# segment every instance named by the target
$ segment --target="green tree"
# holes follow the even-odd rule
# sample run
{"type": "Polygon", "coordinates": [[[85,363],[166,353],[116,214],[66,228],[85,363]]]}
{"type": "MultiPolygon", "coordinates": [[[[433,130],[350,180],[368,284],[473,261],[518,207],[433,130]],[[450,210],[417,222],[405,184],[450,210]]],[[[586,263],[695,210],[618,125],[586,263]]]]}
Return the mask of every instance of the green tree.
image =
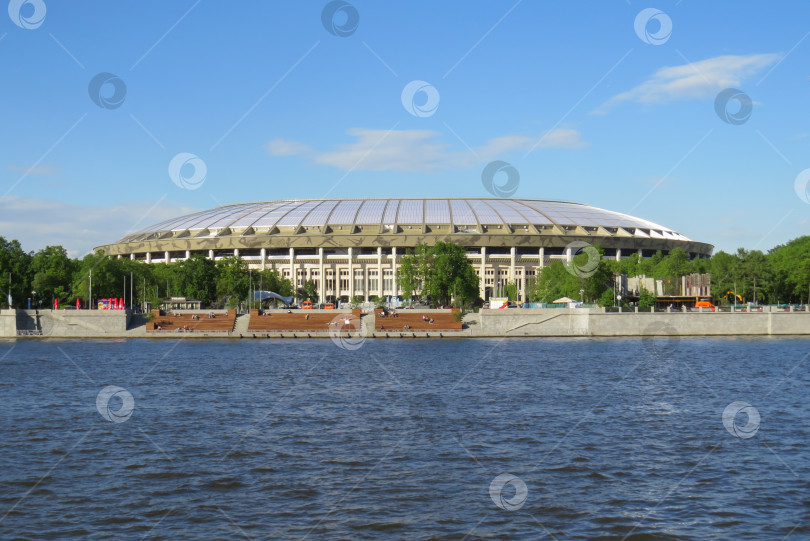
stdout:
{"type": "Polygon", "coordinates": [[[461,245],[439,241],[434,245],[422,251],[423,255],[420,265],[424,270],[423,289],[423,295],[429,296],[433,306],[449,305],[453,299],[463,304],[471,304],[478,295],[478,287],[479,281],[474,269],[466,256],[466,249],[461,245]]]}
{"type": "Polygon", "coordinates": [[[736,291],[736,286],[739,270],[739,259],[734,255],[721,251],[713,255],[710,262],[710,269],[712,285],[712,296],[716,303],[724,304],[728,304],[727,297],[727,291],[736,291]]]}
{"type": "Polygon", "coordinates": [[[773,278],[771,288],[777,302],[807,302],[810,298],[810,236],[804,236],[793,240],[784,245],[780,245],[770,250],[767,257],[770,264],[773,278]]]}
{"type": "Polygon", "coordinates": [[[662,252],[658,251],[652,256],[646,259],[639,258],[639,262],[637,266],[638,274],[642,274],[649,277],[655,277],[656,271],[657,268],[664,258],[662,252]]]}
{"type": "Polygon", "coordinates": [[[578,298],[578,282],[561,261],[553,261],[549,265],[542,268],[535,280],[531,281],[528,293],[529,299],[534,302],[541,302],[550,303],[559,298],[567,296],[571,298],[578,298]]]}
{"type": "Polygon", "coordinates": [[[618,261],[611,261],[608,263],[611,271],[616,274],[622,274],[632,278],[642,273],[640,269],[640,265],[641,257],[636,251],[629,256],[618,261]]]}
{"type": "Polygon", "coordinates": [[[608,262],[600,260],[599,264],[590,276],[579,279],[579,289],[584,290],[584,301],[590,303],[596,303],[603,293],[607,290],[613,291],[613,282],[614,276],[610,269],[608,262]]]}
{"type": "Polygon", "coordinates": [[[760,302],[768,297],[768,292],[773,290],[772,282],[773,278],[772,268],[770,262],[765,254],[758,250],[747,251],[740,249],[738,253],[740,271],[739,275],[741,279],[741,293],[745,299],[754,302],[760,302]]]}
{"type": "Polygon", "coordinates": [[[649,291],[645,288],[642,288],[639,295],[639,299],[638,304],[639,308],[649,308],[654,306],[656,302],[657,298],[653,293],[649,291]]]}
{"type": "Polygon", "coordinates": [[[434,265],[434,248],[424,243],[417,245],[414,249],[409,249],[407,254],[400,261],[400,266],[397,272],[397,281],[403,292],[403,297],[410,301],[414,295],[420,295],[425,296],[430,294],[425,289],[427,279],[433,271],[434,265]]]}
{"type": "Polygon", "coordinates": [[[614,291],[611,287],[611,289],[606,289],[599,298],[599,305],[605,307],[614,306],[616,300],[614,295],[614,291]]]}
{"type": "Polygon", "coordinates": [[[247,264],[244,260],[238,257],[231,256],[220,259],[216,264],[217,275],[215,292],[216,296],[220,303],[229,307],[236,307],[240,301],[247,299],[249,293],[250,281],[247,264]]]}
{"type": "Polygon", "coordinates": [[[658,264],[652,270],[651,276],[664,282],[664,295],[680,295],[681,277],[691,272],[691,266],[688,253],[679,247],[676,247],[665,256],[660,257],[658,264]]]}
{"type": "Polygon", "coordinates": [[[3,237],[0,237],[0,306],[23,308],[27,303],[27,298],[31,297],[31,278],[30,265],[31,255],[25,252],[17,240],[6,241],[3,237]],[[8,299],[9,291],[13,301],[12,306],[8,306],[8,299]]]}
{"type": "MultiPolygon", "coordinates": [[[[258,272],[258,277],[253,278],[259,282],[258,286],[254,282],[254,286],[261,287],[262,290],[276,293],[284,297],[290,297],[295,295],[294,289],[290,280],[282,277],[280,273],[276,270],[268,270],[258,272]]],[[[274,306],[278,305],[278,299],[272,299],[274,306]]],[[[262,302],[270,302],[269,299],[262,302]]]]}
{"type": "Polygon", "coordinates": [[[559,298],[564,297],[580,300],[580,291],[583,291],[582,296],[586,302],[598,302],[605,290],[610,289],[612,293],[613,270],[616,262],[605,261],[601,259],[602,250],[597,248],[598,257],[592,251],[580,253],[574,257],[572,262],[568,264],[561,261],[555,261],[541,270],[538,277],[531,283],[527,292],[530,299],[535,302],[543,302],[550,303],[559,298]],[[600,257],[595,267],[590,258],[600,257]]]}
{"type": "Polygon", "coordinates": [[[294,295],[294,289],[290,280],[282,277],[280,273],[276,270],[266,270],[260,272],[258,280],[260,280],[261,286],[265,291],[271,291],[286,297],[294,295]]]}
{"type": "MultiPolygon", "coordinates": [[[[154,276],[156,270],[165,266],[172,271],[178,266],[174,265],[170,266],[163,264],[157,265],[147,264],[142,261],[126,259],[122,259],[120,262],[122,272],[127,281],[127,285],[126,289],[127,293],[132,293],[133,297],[127,298],[128,304],[132,307],[142,307],[144,302],[152,300],[155,295],[155,286],[156,280],[154,276]]],[[[151,305],[157,307],[157,303],[151,305]]]]}
{"type": "Polygon", "coordinates": [[[510,281],[505,285],[504,290],[505,296],[511,301],[518,301],[518,291],[517,284],[514,282],[510,281]]]}
{"type": "Polygon", "coordinates": [[[211,304],[216,297],[218,272],[217,266],[214,262],[200,254],[195,254],[175,266],[178,291],[182,292],[180,296],[201,301],[205,304],[211,304]]]}
{"type": "Polygon", "coordinates": [[[182,296],[182,292],[179,285],[180,281],[179,274],[179,265],[162,263],[152,264],[142,263],[149,267],[151,283],[147,282],[148,295],[152,300],[155,307],[162,301],[172,296],[182,296]]]}
{"type": "Polygon", "coordinates": [[[412,251],[401,258],[399,268],[397,271],[397,280],[402,292],[403,299],[410,301],[416,291],[421,290],[422,286],[421,274],[418,271],[419,265],[417,256],[413,254],[412,251]]]}
{"type": "Polygon", "coordinates": [[[107,256],[101,249],[94,253],[88,254],[82,259],[73,277],[71,298],[79,298],[87,305],[90,292],[90,287],[92,283],[92,291],[93,301],[100,298],[118,298],[123,296],[124,284],[124,278],[129,274],[125,269],[125,260],[120,260],[107,256]]]}
{"type": "Polygon", "coordinates": [[[478,277],[466,256],[466,250],[463,246],[439,241],[434,245],[420,244],[403,257],[398,272],[397,279],[405,297],[410,299],[413,294],[418,293],[426,300],[429,296],[432,306],[449,305],[453,301],[466,305],[472,304],[478,296],[478,277]]]}
{"type": "Polygon", "coordinates": [[[61,304],[66,301],[70,291],[71,279],[77,268],[76,262],[69,258],[65,249],[60,246],[49,246],[34,254],[31,259],[30,268],[33,276],[31,285],[32,289],[36,291],[39,298],[48,301],[51,308],[55,300],[59,300],[61,304]]]}
{"type": "Polygon", "coordinates": [[[305,300],[316,301],[318,300],[318,288],[316,284],[313,280],[307,280],[297,291],[299,297],[305,300]]]}

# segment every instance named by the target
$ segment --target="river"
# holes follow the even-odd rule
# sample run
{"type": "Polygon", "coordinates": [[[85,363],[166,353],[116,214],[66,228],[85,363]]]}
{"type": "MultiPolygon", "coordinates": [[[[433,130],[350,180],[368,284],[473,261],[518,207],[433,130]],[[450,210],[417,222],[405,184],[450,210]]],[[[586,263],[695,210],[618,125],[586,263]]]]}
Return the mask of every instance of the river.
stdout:
{"type": "Polygon", "coordinates": [[[583,339],[466,339],[374,340],[339,346],[329,340],[0,340],[0,537],[31,539],[527,539],[806,539],[810,537],[809,370],[810,339],[673,338],[669,340],[583,339]]]}

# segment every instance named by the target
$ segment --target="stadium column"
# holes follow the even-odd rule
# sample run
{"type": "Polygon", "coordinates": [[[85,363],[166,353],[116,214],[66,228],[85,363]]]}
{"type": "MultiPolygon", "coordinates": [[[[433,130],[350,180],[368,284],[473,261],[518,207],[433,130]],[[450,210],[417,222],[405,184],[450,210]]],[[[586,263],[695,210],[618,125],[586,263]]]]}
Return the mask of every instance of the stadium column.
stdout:
{"type": "Polygon", "coordinates": [[[392,246],[392,258],[391,256],[392,264],[392,296],[398,296],[398,287],[396,275],[397,275],[397,248],[392,246]]]}
{"type": "Polygon", "coordinates": [[[319,247],[318,251],[319,259],[319,302],[325,302],[325,287],[326,279],[324,267],[324,252],[323,247],[319,247]]]}
{"type": "Polygon", "coordinates": [[[236,247],[233,251],[233,256],[237,258],[239,257],[239,249],[237,248],[236,247]]]}
{"type": "Polygon", "coordinates": [[[169,262],[170,264],[170,255],[169,251],[165,251],[164,254],[164,262],[168,264],[169,262]]]}
{"type": "Polygon", "coordinates": [[[297,277],[295,271],[295,265],[294,261],[295,259],[294,248],[289,248],[289,261],[290,279],[293,286],[293,292],[298,288],[299,284],[297,284],[297,277]]]}
{"type": "Polygon", "coordinates": [[[151,263],[151,252],[146,252],[146,263],[151,263]]]}
{"type": "Polygon", "coordinates": [[[261,262],[261,269],[262,271],[266,270],[266,248],[261,248],[260,252],[261,262]]]}
{"type": "Polygon", "coordinates": [[[378,284],[377,282],[378,290],[377,295],[379,299],[383,299],[383,281],[382,258],[382,247],[378,245],[377,252],[377,260],[378,284]]]}
{"type": "Polygon", "coordinates": [[[213,249],[209,249],[208,254],[208,258],[213,261],[214,259],[214,251],[213,249]]]}
{"type": "Polygon", "coordinates": [[[135,260],[135,256],[134,252],[132,253],[130,253],[130,260],[135,260]]]}
{"type": "Polygon", "coordinates": [[[189,251],[191,250],[186,250],[185,253],[185,258],[186,260],[190,259],[191,252],[189,251]]]}
{"type": "Polygon", "coordinates": [[[353,247],[348,247],[348,263],[349,285],[349,300],[351,303],[355,294],[354,289],[354,279],[353,256],[353,247]]]}
{"type": "Polygon", "coordinates": [[[617,261],[621,261],[621,250],[622,249],[618,248],[616,250],[615,260],[617,261]]]}
{"type": "MultiPolygon", "coordinates": [[[[517,285],[516,272],[516,247],[512,246],[510,249],[510,281],[517,285]]],[[[517,292],[518,297],[522,299],[523,297],[523,291],[522,286],[517,292]]]]}
{"type": "Polygon", "coordinates": [[[565,261],[570,263],[573,259],[573,249],[570,245],[565,248],[565,261]]]}
{"type": "Polygon", "coordinates": [[[479,293],[481,298],[486,300],[486,261],[486,247],[481,247],[480,270],[479,293]]]}
{"type": "Polygon", "coordinates": [[[540,247],[538,253],[538,258],[539,262],[538,267],[543,269],[544,265],[545,257],[545,252],[544,247],[540,247]]]}

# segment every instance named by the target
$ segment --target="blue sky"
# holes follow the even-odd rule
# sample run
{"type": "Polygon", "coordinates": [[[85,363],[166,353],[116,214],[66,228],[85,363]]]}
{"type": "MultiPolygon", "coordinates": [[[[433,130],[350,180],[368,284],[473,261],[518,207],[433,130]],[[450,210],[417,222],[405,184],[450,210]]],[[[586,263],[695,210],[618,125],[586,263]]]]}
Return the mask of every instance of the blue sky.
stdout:
{"type": "Polygon", "coordinates": [[[480,180],[484,166],[495,159],[510,163],[521,173],[515,197],[577,201],[646,218],[727,251],[741,247],[766,249],[809,232],[807,195],[793,186],[810,165],[808,112],[810,4],[786,1],[763,8],[761,2],[710,3],[687,0],[650,4],[633,1],[575,2],[343,2],[296,2],[188,0],[165,2],[71,2],[51,0],[11,0],[8,16],[0,10],[0,62],[4,70],[0,93],[0,235],[21,240],[28,251],[62,243],[75,256],[155,222],[184,212],[242,201],[325,197],[490,196],[480,180]],[[728,87],[742,91],[720,111],[735,116],[742,105],[751,109],[735,123],[722,120],[714,101],[728,87]],[[177,164],[181,181],[171,179],[168,165],[180,153],[188,153],[177,164]],[[401,95],[411,82],[433,94],[401,95]],[[327,8],[337,9],[329,32],[321,17],[327,8]],[[88,86],[99,73],[102,85],[92,100],[88,86]],[[360,17],[356,27],[346,28],[347,12],[360,17]],[[180,168],[190,153],[199,159],[180,168]]]}

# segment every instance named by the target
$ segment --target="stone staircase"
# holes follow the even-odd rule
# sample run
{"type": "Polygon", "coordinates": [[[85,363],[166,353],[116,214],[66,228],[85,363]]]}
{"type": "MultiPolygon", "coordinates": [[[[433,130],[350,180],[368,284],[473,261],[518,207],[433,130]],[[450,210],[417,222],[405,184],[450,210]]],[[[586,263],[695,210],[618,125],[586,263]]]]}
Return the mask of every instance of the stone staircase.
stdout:
{"type": "Polygon", "coordinates": [[[250,314],[237,315],[236,319],[233,332],[235,335],[246,334],[248,333],[248,328],[250,320],[250,314]]]}

